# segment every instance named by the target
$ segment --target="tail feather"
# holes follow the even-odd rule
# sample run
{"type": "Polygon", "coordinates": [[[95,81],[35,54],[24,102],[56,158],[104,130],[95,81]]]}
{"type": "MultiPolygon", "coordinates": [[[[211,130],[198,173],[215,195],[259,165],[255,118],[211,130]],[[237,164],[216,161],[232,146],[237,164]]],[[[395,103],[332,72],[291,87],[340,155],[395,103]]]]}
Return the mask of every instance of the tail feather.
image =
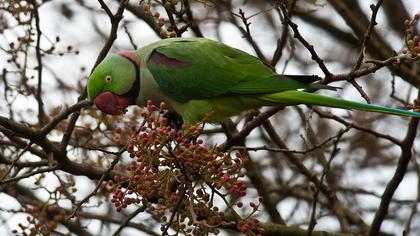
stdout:
{"type": "Polygon", "coordinates": [[[412,117],[416,117],[420,118],[420,112],[413,112],[405,110],[385,107],[377,105],[355,102],[321,95],[317,94],[299,91],[293,90],[283,92],[267,94],[259,96],[258,99],[264,100],[266,101],[288,105],[295,105],[302,104],[313,105],[317,105],[335,108],[352,109],[360,110],[364,111],[384,113],[396,115],[412,117]]]}

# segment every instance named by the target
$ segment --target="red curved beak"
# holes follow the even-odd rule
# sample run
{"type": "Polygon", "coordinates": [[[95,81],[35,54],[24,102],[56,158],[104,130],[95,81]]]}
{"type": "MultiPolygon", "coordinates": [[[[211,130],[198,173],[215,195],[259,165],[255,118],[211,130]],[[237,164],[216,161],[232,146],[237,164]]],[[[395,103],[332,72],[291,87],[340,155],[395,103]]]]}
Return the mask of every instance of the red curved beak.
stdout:
{"type": "Polygon", "coordinates": [[[105,92],[100,94],[94,99],[94,103],[97,108],[103,112],[110,115],[119,115],[124,113],[126,108],[131,104],[132,104],[132,99],[129,97],[125,97],[116,95],[110,92],[105,92]]]}

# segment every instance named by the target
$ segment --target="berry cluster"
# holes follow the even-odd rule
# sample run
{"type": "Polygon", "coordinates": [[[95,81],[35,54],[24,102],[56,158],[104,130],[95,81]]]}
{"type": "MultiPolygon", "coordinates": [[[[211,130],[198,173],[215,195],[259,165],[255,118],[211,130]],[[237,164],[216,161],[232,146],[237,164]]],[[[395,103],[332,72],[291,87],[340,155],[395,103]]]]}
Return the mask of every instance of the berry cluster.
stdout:
{"type": "MultiPolygon", "coordinates": [[[[15,1],[2,1],[0,6],[2,10],[4,10],[12,15],[19,24],[30,24],[30,15],[33,10],[33,6],[32,4],[28,4],[28,2],[23,1],[19,1],[13,0],[15,1]]],[[[7,26],[6,21],[2,18],[4,17],[3,13],[0,13],[0,33],[3,33],[3,29],[8,27],[7,26]]]]}
{"type": "Polygon", "coordinates": [[[416,34],[414,30],[417,24],[420,17],[420,15],[416,14],[413,19],[409,20],[408,19],[404,22],[406,29],[406,43],[407,51],[410,52],[413,57],[417,59],[420,59],[420,39],[419,35],[416,34]]]}
{"type": "Polygon", "coordinates": [[[40,235],[51,235],[56,229],[59,223],[66,219],[66,213],[65,211],[52,205],[42,204],[38,206],[28,207],[24,211],[30,215],[26,217],[27,224],[18,223],[19,231],[17,228],[11,232],[15,235],[27,235],[31,236],[40,235]]]}
{"type": "MultiPolygon", "coordinates": [[[[156,11],[154,12],[153,13],[153,9],[149,3],[143,3],[142,5],[142,9],[145,15],[146,15],[154,22],[155,28],[156,31],[159,32],[160,37],[163,38],[176,37],[177,35],[172,26],[170,24],[165,31],[165,26],[166,22],[164,18],[160,17],[160,13],[156,11]]],[[[177,0],[174,0],[170,1],[166,1],[164,6],[167,10],[171,8],[177,4],[177,0]]]]}
{"type": "MultiPolygon", "coordinates": [[[[238,153],[234,154],[219,152],[217,146],[205,147],[203,140],[198,138],[203,131],[201,124],[188,127],[184,125],[178,130],[170,126],[168,120],[161,115],[165,112],[165,103],[158,108],[149,101],[145,110],[141,114],[145,120],[136,133],[128,139],[127,150],[132,160],[126,167],[127,176],[116,176],[108,182],[110,189],[113,193],[112,201],[117,211],[121,211],[129,205],[142,203],[162,220],[162,233],[166,235],[169,227],[187,235],[193,235],[211,233],[217,234],[223,225],[235,223],[240,231],[248,235],[256,235],[264,231],[261,224],[251,216],[257,212],[262,200],[250,203],[251,212],[243,218],[234,210],[244,205],[239,199],[246,194],[247,186],[238,178],[245,177],[241,170],[245,159],[238,153]],[[223,207],[219,205],[223,202],[223,207]]],[[[118,128],[118,133],[122,132],[118,128]]]]}

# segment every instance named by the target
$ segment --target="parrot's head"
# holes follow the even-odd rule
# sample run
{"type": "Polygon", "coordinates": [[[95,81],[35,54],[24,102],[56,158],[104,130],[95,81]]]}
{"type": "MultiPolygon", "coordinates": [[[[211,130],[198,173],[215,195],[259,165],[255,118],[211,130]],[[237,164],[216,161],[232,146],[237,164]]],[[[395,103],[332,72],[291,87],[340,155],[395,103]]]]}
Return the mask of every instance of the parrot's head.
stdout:
{"type": "Polygon", "coordinates": [[[135,57],[133,52],[126,51],[105,58],[94,70],[90,76],[87,83],[88,100],[93,101],[96,107],[103,112],[110,115],[116,115],[123,114],[128,106],[134,104],[136,98],[138,94],[140,85],[139,84],[139,68],[137,59],[135,57]]]}

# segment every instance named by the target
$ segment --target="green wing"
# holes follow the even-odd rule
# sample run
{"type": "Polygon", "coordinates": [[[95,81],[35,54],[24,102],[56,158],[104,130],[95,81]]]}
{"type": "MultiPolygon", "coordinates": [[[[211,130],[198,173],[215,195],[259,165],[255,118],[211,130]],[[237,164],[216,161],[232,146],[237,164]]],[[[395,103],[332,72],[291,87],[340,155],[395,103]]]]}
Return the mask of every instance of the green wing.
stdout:
{"type": "MultiPolygon", "coordinates": [[[[204,99],[222,95],[268,93],[279,92],[289,90],[293,90],[317,86],[275,74],[274,70],[257,58],[237,49],[228,46],[211,40],[199,38],[189,39],[167,40],[167,43],[161,44],[154,49],[147,62],[147,66],[163,93],[175,100],[183,102],[193,99],[204,99]]],[[[318,87],[329,88],[326,86],[318,85],[318,87]]]]}

